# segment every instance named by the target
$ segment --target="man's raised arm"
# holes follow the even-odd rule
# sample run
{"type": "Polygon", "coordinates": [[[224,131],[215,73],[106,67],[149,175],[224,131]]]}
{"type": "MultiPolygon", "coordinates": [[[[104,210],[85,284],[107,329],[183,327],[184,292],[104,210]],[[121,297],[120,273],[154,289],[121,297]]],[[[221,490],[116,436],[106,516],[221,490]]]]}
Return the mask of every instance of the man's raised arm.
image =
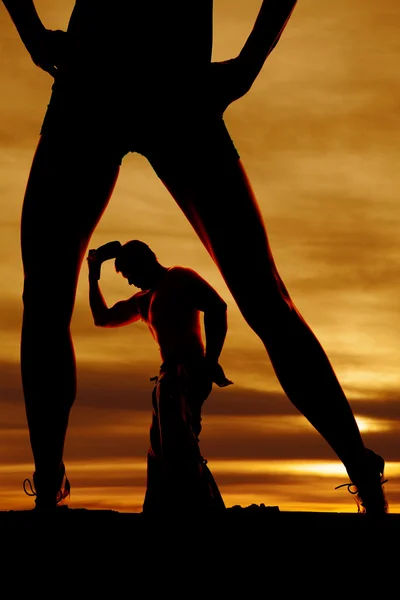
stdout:
{"type": "Polygon", "coordinates": [[[138,321],[140,317],[135,295],[129,299],[115,303],[112,307],[108,307],[103,295],[100,289],[99,282],[101,274],[101,267],[102,263],[111,258],[114,252],[108,250],[118,243],[120,247],[119,242],[113,242],[102,246],[97,251],[93,249],[89,251],[87,258],[88,267],[89,293],[89,302],[94,322],[96,326],[103,327],[120,327],[138,321]]]}

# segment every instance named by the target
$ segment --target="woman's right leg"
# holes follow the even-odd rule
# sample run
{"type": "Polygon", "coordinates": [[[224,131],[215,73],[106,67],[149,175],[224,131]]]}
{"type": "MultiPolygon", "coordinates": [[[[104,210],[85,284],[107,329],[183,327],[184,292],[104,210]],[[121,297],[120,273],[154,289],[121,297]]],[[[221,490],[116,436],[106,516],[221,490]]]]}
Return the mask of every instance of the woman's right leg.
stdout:
{"type": "Polygon", "coordinates": [[[83,140],[48,133],[41,136],[33,161],[24,199],[21,223],[21,244],[24,273],[23,314],[21,345],[21,367],[23,388],[30,439],[35,466],[34,482],[37,495],[36,505],[51,506],[55,504],[55,495],[58,490],[63,464],[64,445],[70,410],[75,399],[76,387],[75,355],[70,331],[70,326],[80,268],[91,236],[109,200],[119,172],[119,161],[109,155],[101,154],[99,145],[91,145],[83,140]]]}

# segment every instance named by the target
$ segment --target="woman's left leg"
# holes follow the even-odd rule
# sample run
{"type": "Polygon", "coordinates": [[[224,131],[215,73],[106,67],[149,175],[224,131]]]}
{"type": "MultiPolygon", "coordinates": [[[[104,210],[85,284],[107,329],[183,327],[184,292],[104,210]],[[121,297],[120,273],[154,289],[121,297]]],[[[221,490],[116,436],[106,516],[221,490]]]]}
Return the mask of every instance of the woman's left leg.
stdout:
{"type": "MultiPolygon", "coordinates": [[[[371,464],[352,410],[327,356],[316,337],[295,306],[279,274],[272,255],[261,213],[243,165],[224,139],[220,142],[217,136],[209,136],[210,144],[188,145],[181,152],[176,143],[165,155],[150,158],[151,164],[186,216],[217,265],[244,318],[264,344],[281,385],[290,400],[324,438],[344,464],[353,482],[369,479],[371,464]]],[[[380,484],[373,484],[377,496],[381,496],[380,484]]]]}

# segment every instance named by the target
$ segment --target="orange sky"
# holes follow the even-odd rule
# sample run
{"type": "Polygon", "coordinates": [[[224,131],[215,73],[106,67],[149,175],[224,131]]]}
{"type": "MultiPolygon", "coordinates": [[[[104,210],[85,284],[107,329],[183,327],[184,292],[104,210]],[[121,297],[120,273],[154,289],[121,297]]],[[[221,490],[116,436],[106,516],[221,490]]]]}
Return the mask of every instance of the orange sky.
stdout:
{"type": "MultiPolygon", "coordinates": [[[[250,92],[227,110],[225,119],[252,182],[264,216],[277,265],[293,299],[323,345],[348,396],[368,446],[386,457],[388,482],[386,489],[392,513],[400,510],[400,372],[400,307],[400,208],[397,201],[400,184],[400,37],[400,8],[397,0],[336,0],[335,4],[311,0],[300,0],[287,28],[250,92]]],[[[130,154],[124,159],[122,171],[110,205],[92,239],[91,248],[113,239],[139,238],[150,245],[164,265],[183,264],[200,272],[228,301],[229,330],[221,362],[235,386],[214,390],[205,405],[201,447],[219,484],[227,505],[259,503],[277,506],[282,510],[355,511],[353,497],[333,487],[347,481],[346,471],[326,443],[288,401],[281,390],[260,341],[246,325],[217,270],[187,222],[142,155],[130,154]]],[[[110,508],[122,511],[139,511],[143,500],[152,384],[148,379],[157,373],[159,362],[158,349],[143,323],[115,330],[95,329],[88,304],[87,266],[83,267],[72,326],[78,365],[78,395],[71,417],[64,458],[72,487],[71,507],[110,508]]],[[[33,502],[22,491],[22,480],[33,471],[18,364],[21,317],[22,274],[19,243],[19,222],[25,184],[52,82],[50,76],[33,66],[4,7],[0,2],[0,188],[2,207],[0,218],[1,263],[0,322],[2,337],[0,356],[0,510],[32,508],[33,502]]],[[[222,60],[236,55],[253,25],[261,0],[215,0],[214,60],[222,60]]],[[[74,0],[37,0],[36,7],[47,28],[66,28],[74,0]]],[[[101,285],[108,303],[130,296],[134,290],[106,264],[101,285]]]]}

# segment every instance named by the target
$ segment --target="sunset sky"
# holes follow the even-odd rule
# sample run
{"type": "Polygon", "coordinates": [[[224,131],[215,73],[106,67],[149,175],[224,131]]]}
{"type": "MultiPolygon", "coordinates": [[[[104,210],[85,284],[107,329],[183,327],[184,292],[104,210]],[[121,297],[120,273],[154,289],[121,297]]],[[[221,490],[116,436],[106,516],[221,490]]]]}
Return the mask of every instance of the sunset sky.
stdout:
{"type": "MultiPolygon", "coordinates": [[[[300,0],[285,31],[249,93],[226,110],[225,121],[237,147],[261,207],[277,266],[295,303],[326,350],[352,406],[367,446],[386,457],[388,482],[385,487],[392,513],[400,510],[400,145],[400,8],[398,0],[336,0],[333,4],[316,0],[300,0]]],[[[352,495],[334,487],[348,481],[345,469],[332,450],[283,394],[261,342],[243,320],[217,269],[175,203],[142,155],[126,155],[113,198],[90,243],[93,248],[116,238],[123,243],[135,237],[148,243],[164,266],[182,264],[198,271],[228,302],[229,330],[220,362],[234,385],[225,389],[215,388],[205,404],[201,447],[228,506],[265,503],[285,511],[357,511],[352,495]]],[[[157,375],[160,359],[157,347],[143,322],[108,331],[94,326],[88,303],[87,265],[83,265],[72,326],[78,369],[78,395],[72,411],[65,451],[65,462],[72,489],[70,507],[140,511],[144,496],[151,407],[152,376],[157,375]]],[[[0,284],[0,510],[31,509],[34,501],[23,493],[22,480],[32,476],[33,468],[19,370],[19,347],[22,310],[22,273],[19,232],[22,198],[53,79],[32,63],[5,8],[0,1],[0,284]]],[[[262,0],[214,0],[214,60],[224,60],[237,55],[252,27],[262,0]]],[[[74,0],[36,0],[37,10],[47,28],[66,29],[74,0]]],[[[102,289],[109,305],[134,293],[109,262],[103,267],[102,289]]]]}

